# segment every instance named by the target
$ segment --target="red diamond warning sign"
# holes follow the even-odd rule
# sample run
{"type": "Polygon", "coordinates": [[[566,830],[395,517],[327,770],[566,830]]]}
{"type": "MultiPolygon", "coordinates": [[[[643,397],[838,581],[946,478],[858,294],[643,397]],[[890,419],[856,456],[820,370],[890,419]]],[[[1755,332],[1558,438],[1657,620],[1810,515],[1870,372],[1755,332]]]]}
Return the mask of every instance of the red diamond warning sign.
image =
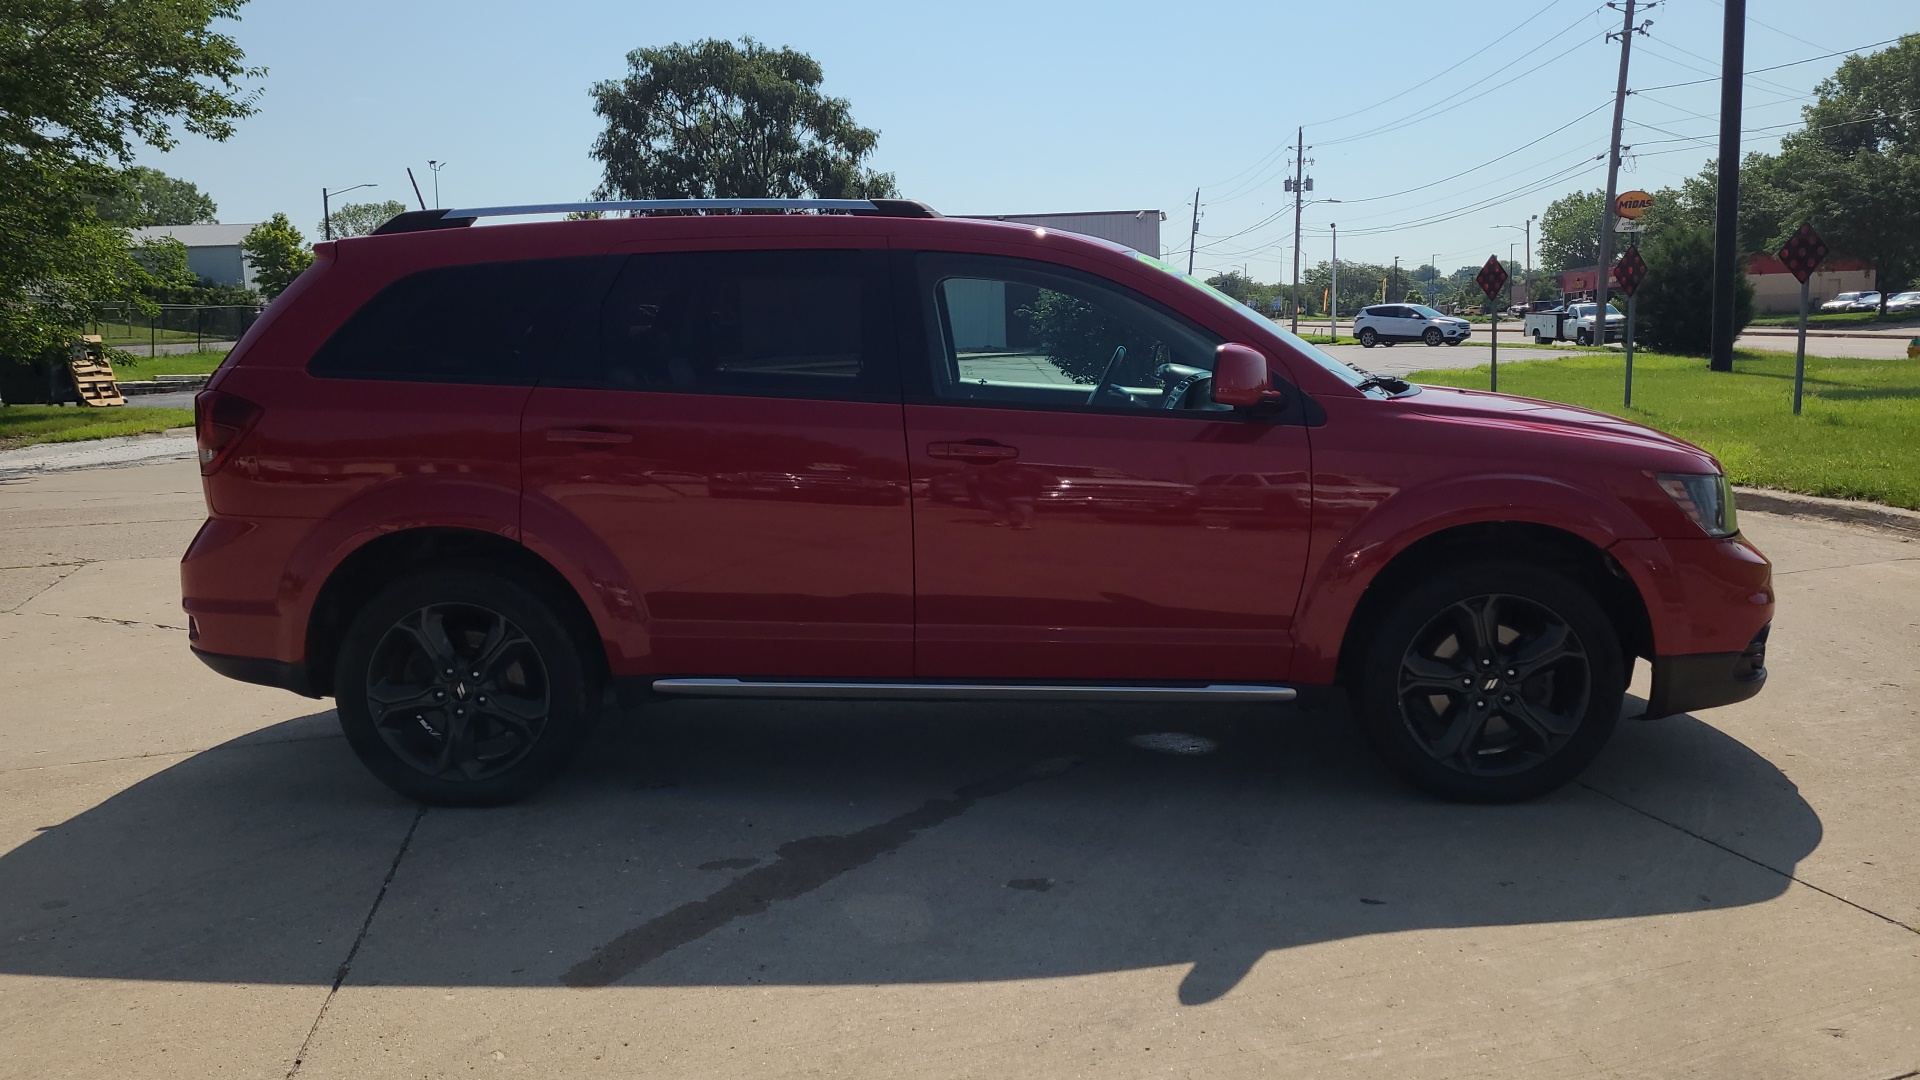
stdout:
{"type": "Polygon", "coordinates": [[[1632,297],[1647,275],[1647,265],[1636,247],[1629,248],[1614,267],[1612,273],[1612,279],[1616,286],[1628,297],[1632,297]]]}
{"type": "Polygon", "coordinates": [[[1499,293],[1506,285],[1510,276],[1497,256],[1491,256],[1476,276],[1476,282],[1491,301],[1495,301],[1499,293]]]}
{"type": "Polygon", "coordinates": [[[1828,247],[1808,223],[1803,223],[1776,255],[1790,272],[1804,285],[1829,252],[1828,247]]]}

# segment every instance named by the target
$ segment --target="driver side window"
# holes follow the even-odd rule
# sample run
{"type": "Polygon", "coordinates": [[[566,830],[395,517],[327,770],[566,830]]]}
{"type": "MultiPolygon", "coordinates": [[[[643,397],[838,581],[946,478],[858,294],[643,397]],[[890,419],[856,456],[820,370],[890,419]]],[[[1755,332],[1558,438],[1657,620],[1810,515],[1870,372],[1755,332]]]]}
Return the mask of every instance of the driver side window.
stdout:
{"type": "Polygon", "coordinates": [[[1212,409],[1209,380],[1219,340],[1119,286],[1048,264],[1009,258],[927,254],[919,256],[919,282],[934,369],[933,388],[939,398],[982,403],[1122,411],[1212,409]]]}

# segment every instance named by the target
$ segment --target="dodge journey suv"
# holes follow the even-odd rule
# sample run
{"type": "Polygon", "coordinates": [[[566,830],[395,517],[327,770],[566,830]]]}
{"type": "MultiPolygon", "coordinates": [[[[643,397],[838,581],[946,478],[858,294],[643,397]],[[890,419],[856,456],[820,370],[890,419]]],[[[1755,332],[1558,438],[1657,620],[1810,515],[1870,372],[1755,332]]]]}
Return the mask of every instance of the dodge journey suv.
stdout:
{"type": "Polygon", "coordinates": [[[333,699],[352,749],[393,789],[433,804],[496,804],[522,796],[564,769],[607,699],[633,706],[663,696],[1282,703],[1338,690],[1383,762],[1415,786],[1458,800],[1523,800],[1565,783],[1593,759],[1617,723],[1635,658],[1651,663],[1650,718],[1742,700],[1760,691],[1773,598],[1768,561],[1739,534],[1730,489],[1717,461],[1688,443],[1603,414],[1512,396],[1419,386],[1354,370],[1155,258],[1090,238],[1008,223],[947,218],[907,201],[650,202],[406,212],[371,235],[317,245],[315,261],[248,332],[197,399],[195,422],[209,516],[182,560],[184,600],[195,655],[227,676],[333,699]],[[474,226],[478,219],[584,210],[628,216],[474,226]]]}

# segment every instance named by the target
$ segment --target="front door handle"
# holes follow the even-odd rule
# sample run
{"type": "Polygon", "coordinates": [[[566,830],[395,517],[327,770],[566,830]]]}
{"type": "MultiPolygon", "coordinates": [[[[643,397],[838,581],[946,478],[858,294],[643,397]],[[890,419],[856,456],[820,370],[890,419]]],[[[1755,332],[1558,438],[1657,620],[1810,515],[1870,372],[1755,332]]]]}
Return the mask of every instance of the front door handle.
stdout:
{"type": "Polygon", "coordinates": [[[548,430],[546,434],[547,441],[551,443],[594,444],[624,444],[633,442],[633,436],[629,433],[605,429],[597,429],[583,428],[579,429],[557,428],[548,430]]]}
{"type": "Polygon", "coordinates": [[[984,440],[956,442],[936,442],[928,444],[926,452],[929,457],[934,458],[956,460],[974,463],[987,463],[1014,460],[1019,456],[1018,448],[984,440]]]}

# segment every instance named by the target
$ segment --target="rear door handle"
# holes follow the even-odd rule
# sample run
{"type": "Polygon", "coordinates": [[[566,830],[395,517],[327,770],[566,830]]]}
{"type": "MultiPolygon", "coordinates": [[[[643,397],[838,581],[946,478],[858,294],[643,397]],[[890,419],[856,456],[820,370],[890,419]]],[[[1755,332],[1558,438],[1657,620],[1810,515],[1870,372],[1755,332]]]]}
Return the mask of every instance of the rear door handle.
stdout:
{"type": "Polygon", "coordinates": [[[928,444],[926,452],[929,457],[979,463],[1014,460],[1019,456],[1019,450],[1015,447],[988,441],[965,441],[961,442],[936,442],[928,444]]]}
{"type": "Polygon", "coordinates": [[[603,429],[575,429],[559,428],[548,430],[546,434],[547,441],[551,443],[596,444],[625,444],[633,441],[633,436],[629,433],[603,429]]]}

